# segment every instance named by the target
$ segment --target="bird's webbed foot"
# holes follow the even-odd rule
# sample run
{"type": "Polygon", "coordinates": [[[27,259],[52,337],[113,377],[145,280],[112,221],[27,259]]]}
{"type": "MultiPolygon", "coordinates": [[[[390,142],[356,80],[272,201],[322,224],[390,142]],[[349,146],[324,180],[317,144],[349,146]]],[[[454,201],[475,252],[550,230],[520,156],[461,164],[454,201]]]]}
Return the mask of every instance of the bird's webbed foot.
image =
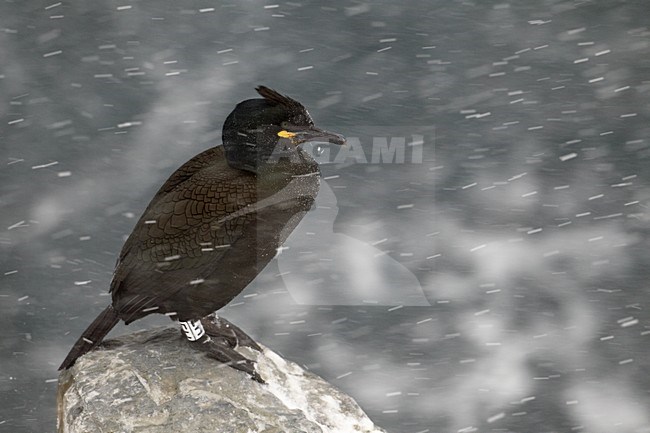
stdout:
{"type": "Polygon", "coordinates": [[[236,351],[225,338],[207,336],[206,341],[201,341],[197,342],[199,349],[205,352],[208,357],[215,359],[220,362],[227,364],[231,367],[249,374],[251,378],[262,384],[265,383],[255,368],[255,362],[245,357],[236,351]]]}
{"type": "Polygon", "coordinates": [[[227,339],[231,347],[244,346],[249,347],[260,352],[262,351],[261,347],[249,336],[241,329],[227,320],[218,316],[215,312],[201,319],[201,321],[207,334],[212,337],[221,337],[227,339]]]}
{"type": "Polygon", "coordinates": [[[180,322],[183,332],[193,347],[206,353],[210,357],[248,374],[259,383],[265,383],[255,368],[255,362],[242,355],[234,349],[240,344],[261,351],[260,347],[247,335],[240,329],[224,319],[219,318],[214,313],[198,321],[180,322]]]}

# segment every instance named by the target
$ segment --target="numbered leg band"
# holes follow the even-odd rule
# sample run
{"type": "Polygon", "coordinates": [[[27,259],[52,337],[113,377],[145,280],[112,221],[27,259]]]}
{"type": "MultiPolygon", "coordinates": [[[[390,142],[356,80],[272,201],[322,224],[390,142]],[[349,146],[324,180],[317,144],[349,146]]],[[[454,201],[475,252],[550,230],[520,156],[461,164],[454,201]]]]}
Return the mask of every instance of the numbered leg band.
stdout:
{"type": "Polygon", "coordinates": [[[192,321],[180,322],[182,331],[183,331],[189,341],[196,341],[205,335],[205,331],[203,326],[200,320],[195,320],[197,321],[192,321]]]}

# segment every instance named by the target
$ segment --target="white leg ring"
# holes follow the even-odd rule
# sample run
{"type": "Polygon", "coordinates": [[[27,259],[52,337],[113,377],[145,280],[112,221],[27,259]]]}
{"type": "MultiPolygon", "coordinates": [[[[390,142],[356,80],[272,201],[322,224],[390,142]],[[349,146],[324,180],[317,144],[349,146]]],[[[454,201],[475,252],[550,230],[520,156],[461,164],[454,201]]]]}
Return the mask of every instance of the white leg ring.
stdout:
{"type": "Polygon", "coordinates": [[[182,331],[183,331],[189,341],[196,341],[205,335],[205,331],[202,324],[200,320],[194,321],[185,321],[187,322],[182,321],[180,322],[182,331]]]}

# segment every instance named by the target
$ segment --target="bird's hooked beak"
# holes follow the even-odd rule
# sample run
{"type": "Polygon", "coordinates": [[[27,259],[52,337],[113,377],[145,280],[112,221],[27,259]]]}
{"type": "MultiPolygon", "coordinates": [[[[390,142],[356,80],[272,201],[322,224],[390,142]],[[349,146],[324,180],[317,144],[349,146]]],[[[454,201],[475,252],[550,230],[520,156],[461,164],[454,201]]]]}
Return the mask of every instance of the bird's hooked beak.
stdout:
{"type": "Polygon", "coordinates": [[[318,142],[327,142],[339,145],[344,145],[346,141],[345,137],[339,134],[327,131],[313,126],[307,127],[293,127],[290,129],[283,130],[278,133],[279,137],[290,139],[293,144],[297,145],[311,141],[318,142]]]}

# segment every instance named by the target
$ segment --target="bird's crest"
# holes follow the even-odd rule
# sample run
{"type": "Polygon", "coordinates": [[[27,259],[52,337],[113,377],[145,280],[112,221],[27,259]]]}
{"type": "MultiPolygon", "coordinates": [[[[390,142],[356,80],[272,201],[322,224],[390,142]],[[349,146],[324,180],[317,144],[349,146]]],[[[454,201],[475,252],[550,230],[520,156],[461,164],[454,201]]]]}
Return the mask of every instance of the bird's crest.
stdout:
{"type": "Polygon", "coordinates": [[[281,94],[274,90],[262,85],[256,87],[256,91],[265,99],[273,103],[282,105],[290,109],[293,108],[303,108],[301,103],[287,96],[281,94]]]}

